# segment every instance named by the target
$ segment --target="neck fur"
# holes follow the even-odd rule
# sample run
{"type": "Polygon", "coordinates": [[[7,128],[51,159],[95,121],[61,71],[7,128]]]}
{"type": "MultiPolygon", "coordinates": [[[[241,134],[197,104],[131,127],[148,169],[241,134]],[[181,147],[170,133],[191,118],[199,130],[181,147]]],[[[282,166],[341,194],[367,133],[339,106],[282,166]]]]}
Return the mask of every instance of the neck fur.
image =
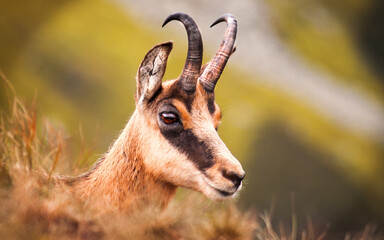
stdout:
{"type": "Polygon", "coordinates": [[[86,203],[102,210],[116,209],[128,211],[142,205],[145,205],[154,202],[162,206],[166,206],[173,196],[176,190],[176,186],[156,179],[152,174],[147,171],[144,163],[143,152],[144,150],[141,141],[139,129],[135,128],[139,122],[136,111],[128,124],[105,156],[105,158],[98,161],[92,170],[78,177],[74,185],[75,191],[86,203]]]}

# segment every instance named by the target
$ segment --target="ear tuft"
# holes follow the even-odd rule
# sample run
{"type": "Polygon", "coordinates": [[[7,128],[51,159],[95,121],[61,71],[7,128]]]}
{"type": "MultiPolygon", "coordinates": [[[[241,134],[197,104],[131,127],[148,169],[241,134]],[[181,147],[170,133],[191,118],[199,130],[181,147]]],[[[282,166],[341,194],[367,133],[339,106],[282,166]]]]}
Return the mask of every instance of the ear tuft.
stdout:
{"type": "Polygon", "coordinates": [[[138,103],[145,102],[151,99],[152,96],[160,89],[163,76],[165,72],[168,57],[171,51],[173,46],[173,42],[166,42],[157,45],[152,48],[146,55],[143,60],[139,68],[137,76],[137,81],[136,102],[138,103]]]}

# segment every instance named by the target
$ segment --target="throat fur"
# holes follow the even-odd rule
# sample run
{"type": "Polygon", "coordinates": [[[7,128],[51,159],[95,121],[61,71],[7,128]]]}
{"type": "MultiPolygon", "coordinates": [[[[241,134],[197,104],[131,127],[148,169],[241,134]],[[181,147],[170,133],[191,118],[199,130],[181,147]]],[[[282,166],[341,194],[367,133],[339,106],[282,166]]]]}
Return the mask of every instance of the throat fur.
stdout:
{"type": "Polygon", "coordinates": [[[78,177],[73,184],[74,190],[76,195],[89,206],[95,208],[100,212],[120,210],[128,212],[149,204],[164,207],[167,205],[174,195],[177,187],[172,184],[156,179],[151,173],[147,172],[144,163],[143,154],[138,136],[134,129],[129,129],[129,123],[122,133],[109,150],[105,157],[97,162],[92,170],[78,177]]]}

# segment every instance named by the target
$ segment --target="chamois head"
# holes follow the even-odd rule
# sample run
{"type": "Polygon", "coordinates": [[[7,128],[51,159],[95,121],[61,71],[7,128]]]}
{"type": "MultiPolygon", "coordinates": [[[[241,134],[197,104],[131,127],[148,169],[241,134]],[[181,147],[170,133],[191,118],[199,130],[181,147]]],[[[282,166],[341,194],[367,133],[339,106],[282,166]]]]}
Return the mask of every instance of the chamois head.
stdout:
{"type": "Polygon", "coordinates": [[[186,29],[188,37],[188,49],[187,58],[182,73],[177,79],[164,82],[162,80],[166,67],[167,59],[172,49],[172,42],[168,42],[157,45],[149,51],[140,65],[137,76],[136,109],[134,116],[140,137],[145,169],[150,174],[159,180],[176,186],[180,186],[201,192],[211,199],[220,200],[233,196],[241,187],[241,182],[245,175],[241,165],[228,149],[217,133],[217,129],[221,119],[220,109],[215,102],[214,88],[224,68],[229,57],[234,50],[237,27],[237,22],[234,16],[227,14],[215,21],[212,26],[224,21],[228,24],[225,35],[220,47],[210,62],[202,67],[203,46],[201,37],[198,27],[192,18],[182,13],[176,13],[169,16],[162,26],[173,20],[180,21],[186,29]]]}

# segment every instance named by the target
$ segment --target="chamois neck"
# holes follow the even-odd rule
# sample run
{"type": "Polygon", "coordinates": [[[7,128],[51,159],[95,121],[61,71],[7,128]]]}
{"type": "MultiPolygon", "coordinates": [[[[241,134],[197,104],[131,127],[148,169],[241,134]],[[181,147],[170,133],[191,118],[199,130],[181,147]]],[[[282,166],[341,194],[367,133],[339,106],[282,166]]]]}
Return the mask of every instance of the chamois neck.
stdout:
{"type": "Polygon", "coordinates": [[[140,124],[136,111],[123,131],[106,154],[104,158],[99,160],[95,165],[93,169],[79,177],[75,187],[81,198],[91,205],[104,210],[108,209],[130,210],[142,205],[155,202],[165,207],[176,192],[176,186],[159,180],[145,169],[143,146],[141,142],[141,136],[136,124],[140,124]]]}

